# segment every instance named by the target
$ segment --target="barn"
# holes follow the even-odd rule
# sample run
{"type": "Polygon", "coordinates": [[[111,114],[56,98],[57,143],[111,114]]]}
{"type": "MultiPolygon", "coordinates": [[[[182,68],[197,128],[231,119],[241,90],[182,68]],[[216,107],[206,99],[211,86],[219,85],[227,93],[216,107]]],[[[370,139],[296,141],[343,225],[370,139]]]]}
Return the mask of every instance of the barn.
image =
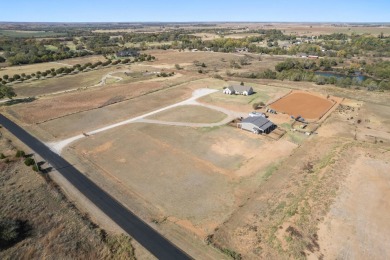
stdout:
{"type": "Polygon", "coordinates": [[[233,95],[231,94],[245,95],[245,96],[253,94],[253,88],[249,86],[237,85],[231,85],[233,86],[226,87],[223,91],[224,94],[226,94],[233,95]]]}
{"type": "Polygon", "coordinates": [[[271,121],[264,117],[259,116],[255,117],[248,117],[244,119],[239,123],[236,126],[244,130],[250,131],[257,134],[266,133],[270,133],[276,126],[271,121]]]}

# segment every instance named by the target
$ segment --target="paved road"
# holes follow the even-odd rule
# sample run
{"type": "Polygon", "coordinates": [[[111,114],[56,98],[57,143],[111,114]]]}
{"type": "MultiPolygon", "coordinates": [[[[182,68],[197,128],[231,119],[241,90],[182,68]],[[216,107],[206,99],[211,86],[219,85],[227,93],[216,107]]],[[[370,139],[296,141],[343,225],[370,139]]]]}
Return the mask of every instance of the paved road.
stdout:
{"type": "Polygon", "coordinates": [[[159,259],[192,259],[187,254],[182,251],[165,238],[108,194],[80,172],[73,166],[57,154],[51,151],[47,146],[20,127],[1,114],[0,115],[0,124],[7,129],[53,166],[67,180],[93,203],[132,237],[159,259]]]}

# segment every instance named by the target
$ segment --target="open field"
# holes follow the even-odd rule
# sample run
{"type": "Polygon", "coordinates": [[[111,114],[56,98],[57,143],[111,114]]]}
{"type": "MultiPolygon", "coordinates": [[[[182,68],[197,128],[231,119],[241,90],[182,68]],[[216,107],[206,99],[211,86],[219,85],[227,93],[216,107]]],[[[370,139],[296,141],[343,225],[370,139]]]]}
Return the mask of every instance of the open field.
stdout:
{"type": "Polygon", "coordinates": [[[111,67],[85,72],[81,72],[77,74],[73,75],[68,75],[61,77],[57,77],[21,83],[14,86],[14,88],[18,96],[26,97],[37,96],[58,92],[88,87],[90,87],[99,83],[104,75],[115,71],[116,67],[111,67]]]}
{"type": "Polygon", "coordinates": [[[371,34],[376,36],[383,32],[385,36],[386,35],[390,35],[390,26],[384,27],[375,27],[353,26],[349,26],[337,27],[329,25],[311,25],[275,25],[268,29],[273,29],[273,28],[282,30],[283,32],[287,34],[306,35],[310,36],[311,35],[330,34],[334,33],[338,33],[353,34],[351,33],[360,34],[371,34]]]}
{"type": "Polygon", "coordinates": [[[19,38],[20,37],[50,37],[66,35],[65,33],[58,33],[50,31],[35,31],[11,30],[0,30],[0,36],[13,37],[19,38]]]}
{"type": "Polygon", "coordinates": [[[20,120],[31,123],[35,122],[36,123],[45,121],[82,111],[94,109],[105,106],[153,91],[164,88],[164,84],[160,82],[149,82],[141,84],[137,83],[121,85],[104,86],[104,87],[93,89],[88,89],[82,92],[82,96],[77,92],[50,97],[41,98],[32,103],[15,105],[7,108],[10,113],[17,115],[20,120]],[[88,95],[88,101],[84,100],[88,95]]]}
{"type": "Polygon", "coordinates": [[[269,68],[273,69],[276,64],[284,60],[286,58],[279,56],[260,55],[252,54],[226,53],[216,52],[207,52],[203,51],[193,52],[188,51],[184,52],[180,52],[175,50],[149,50],[146,52],[158,58],[152,65],[164,65],[168,68],[174,69],[174,64],[178,64],[186,70],[197,72],[199,67],[193,65],[193,61],[198,61],[201,63],[205,63],[207,67],[202,69],[211,75],[216,74],[224,74],[228,71],[233,72],[258,72],[269,68]],[[248,65],[242,66],[242,69],[232,69],[230,65],[230,60],[236,61],[238,64],[242,58],[247,59],[248,65]]]}
{"type": "Polygon", "coordinates": [[[37,71],[41,71],[41,72],[52,69],[52,68],[57,69],[61,67],[64,67],[64,65],[60,65],[62,64],[47,62],[49,63],[41,63],[28,65],[14,66],[9,66],[1,68],[0,69],[0,77],[2,77],[5,75],[12,76],[15,74],[19,74],[24,73],[27,75],[32,73],[36,73],[37,71]]]}
{"type": "Polygon", "coordinates": [[[170,78],[165,79],[161,78],[140,83],[122,84],[118,84],[89,89],[78,92],[74,92],[41,98],[33,102],[4,107],[8,114],[27,124],[38,124],[41,129],[48,130],[49,134],[43,135],[44,140],[50,139],[51,134],[55,137],[68,137],[74,134],[79,134],[84,131],[91,130],[113,123],[134,117],[183,100],[191,96],[192,91],[207,85],[218,87],[222,87],[224,81],[213,79],[203,79],[191,81],[187,76],[187,82],[181,78],[174,79],[170,78]],[[86,96],[88,96],[88,102],[84,101],[86,96]]]}
{"type": "Polygon", "coordinates": [[[27,75],[41,71],[41,72],[52,69],[52,68],[57,69],[61,67],[64,67],[72,65],[89,63],[89,62],[93,63],[99,61],[105,61],[106,59],[101,55],[94,55],[90,56],[86,56],[84,57],[67,59],[53,62],[49,62],[33,64],[17,66],[9,66],[0,68],[0,77],[6,75],[11,76],[15,74],[19,74],[24,73],[27,75]]]}
{"type": "Polygon", "coordinates": [[[273,109],[280,113],[285,113],[289,115],[297,116],[299,115],[306,119],[319,119],[333,106],[335,102],[331,100],[315,95],[309,93],[299,92],[293,92],[269,105],[273,109]]]}
{"type": "Polygon", "coordinates": [[[279,145],[271,150],[265,155],[258,154],[257,150],[268,145],[270,141],[232,127],[221,127],[209,129],[197,129],[182,127],[175,127],[156,125],[133,124],[108,131],[100,134],[99,138],[93,137],[85,139],[73,145],[69,152],[76,152],[80,158],[85,158],[95,164],[107,174],[118,180],[127,189],[141,197],[146,202],[160,210],[153,213],[163,216],[169,216],[167,220],[182,223],[184,228],[188,229],[203,238],[221,223],[238,206],[241,201],[263,181],[262,176],[270,165],[281,160],[291,152],[296,146],[292,143],[280,140],[279,145]],[[113,158],[117,158],[115,164],[107,162],[113,158]],[[131,167],[131,172],[122,170],[131,167]]]}
{"type": "Polygon", "coordinates": [[[186,245],[195,244],[199,251],[215,250],[212,245],[228,255],[241,254],[243,259],[332,258],[344,258],[353,255],[353,250],[374,258],[390,255],[385,245],[389,242],[387,218],[390,211],[384,199],[388,194],[388,173],[390,138],[390,93],[341,88],[329,85],[319,86],[314,83],[228,77],[227,72],[258,72],[273,66],[287,57],[203,52],[185,52],[157,50],[147,50],[158,60],[122,66],[118,70],[113,67],[75,75],[15,85],[18,95],[45,95],[31,102],[0,107],[1,111],[46,142],[53,143],[76,136],[83,137],[62,149],[62,155],[95,182],[159,231],[186,250],[186,245]],[[226,125],[210,127],[164,125],[151,122],[132,121],[129,125],[127,120],[177,103],[190,98],[194,90],[203,88],[216,89],[220,91],[199,98],[198,102],[210,108],[188,105],[169,109],[146,118],[172,122],[211,123],[223,120],[227,116],[211,106],[231,111],[246,114],[253,111],[253,103],[264,102],[281,113],[268,115],[270,120],[288,132],[277,141],[266,135],[257,135],[226,125]],[[306,119],[316,119],[332,108],[316,125],[320,127],[310,136],[292,130],[289,115],[300,115],[306,119]],[[243,80],[245,85],[253,87],[255,94],[248,96],[222,94],[222,88],[232,84],[239,84],[243,80]],[[142,75],[147,71],[175,71],[175,76],[166,78],[142,75]],[[239,69],[230,69],[230,60],[240,61],[244,56],[252,63],[239,69]],[[96,84],[108,73],[106,84],[92,88],[83,88],[96,84]],[[194,61],[205,62],[204,73],[198,73],[199,66],[194,65],[194,61]],[[53,92],[75,89],[79,91],[49,95],[53,92]],[[340,96],[335,107],[330,100],[340,96]],[[359,251],[366,243],[368,251],[359,251]],[[216,74],[221,75],[223,79],[212,78],[216,74]],[[174,64],[179,64],[183,69],[177,70],[174,64]],[[104,129],[117,123],[116,128],[104,129]],[[365,208],[371,208],[370,212],[363,212],[365,208]],[[331,241],[341,241],[335,246],[331,241]]]}
{"type": "Polygon", "coordinates": [[[356,151],[348,156],[354,156],[355,161],[350,164],[348,168],[348,177],[343,181],[342,186],[329,212],[319,227],[318,237],[321,248],[321,254],[325,255],[329,258],[380,259],[390,255],[390,239],[388,231],[390,230],[390,202],[385,198],[388,198],[390,189],[390,176],[389,171],[390,157],[373,150],[366,151],[356,151]]]}
{"type": "Polygon", "coordinates": [[[182,106],[176,108],[165,111],[149,117],[150,119],[154,119],[163,121],[178,122],[206,123],[213,123],[221,121],[227,116],[220,112],[207,108],[199,106],[182,106]]]}

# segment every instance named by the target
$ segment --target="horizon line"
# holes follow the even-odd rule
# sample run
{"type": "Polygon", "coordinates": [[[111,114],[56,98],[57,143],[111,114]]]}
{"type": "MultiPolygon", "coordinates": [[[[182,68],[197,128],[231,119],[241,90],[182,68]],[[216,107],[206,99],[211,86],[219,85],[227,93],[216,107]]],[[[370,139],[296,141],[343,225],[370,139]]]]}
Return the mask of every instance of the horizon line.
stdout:
{"type": "Polygon", "coordinates": [[[60,24],[58,23],[65,24],[83,24],[92,23],[96,24],[111,23],[145,23],[143,24],[152,23],[158,23],[175,24],[186,23],[184,24],[197,23],[205,23],[203,24],[212,23],[309,23],[318,23],[322,24],[326,23],[341,24],[390,24],[390,22],[373,21],[367,22],[359,22],[353,21],[355,22],[349,21],[351,22],[343,21],[345,22],[339,21],[99,21],[101,22],[93,21],[84,22],[78,21],[74,21],[70,22],[60,21],[0,21],[0,23],[51,23],[60,24]]]}

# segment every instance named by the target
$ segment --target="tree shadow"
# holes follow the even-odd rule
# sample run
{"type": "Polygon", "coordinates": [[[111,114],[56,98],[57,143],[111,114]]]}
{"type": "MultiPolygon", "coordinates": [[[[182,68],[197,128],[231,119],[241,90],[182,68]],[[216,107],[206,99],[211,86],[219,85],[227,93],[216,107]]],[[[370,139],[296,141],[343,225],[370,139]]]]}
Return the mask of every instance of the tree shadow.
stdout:
{"type": "Polygon", "coordinates": [[[23,240],[31,235],[32,228],[31,224],[29,224],[27,220],[5,218],[0,220],[0,230],[2,230],[0,238],[0,251],[7,249],[11,247],[17,243],[23,240]]]}
{"type": "Polygon", "coordinates": [[[29,98],[13,99],[9,100],[3,104],[6,106],[10,106],[22,103],[30,103],[36,100],[36,98],[34,97],[27,97],[29,98]]]}

